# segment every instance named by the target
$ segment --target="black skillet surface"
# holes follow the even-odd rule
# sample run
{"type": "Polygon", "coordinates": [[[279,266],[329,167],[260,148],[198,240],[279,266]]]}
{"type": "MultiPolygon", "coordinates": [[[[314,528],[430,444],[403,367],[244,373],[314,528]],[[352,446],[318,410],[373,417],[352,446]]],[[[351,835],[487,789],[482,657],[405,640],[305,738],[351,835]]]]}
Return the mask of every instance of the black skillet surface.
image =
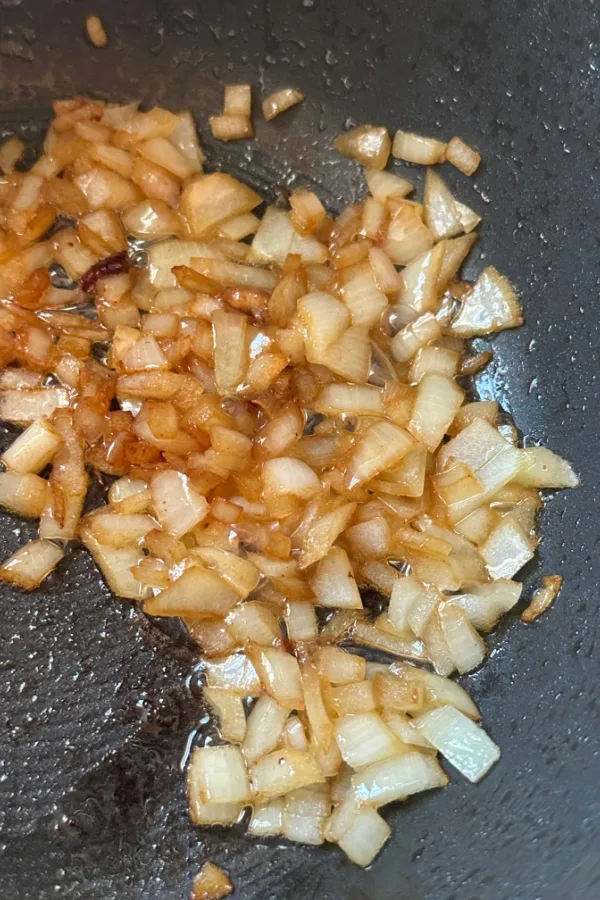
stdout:
{"type": "MultiPolygon", "coordinates": [[[[366,121],[447,136],[458,133],[481,149],[485,162],[473,180],[445,172],[462,197],[486,217],[472,271],[490,260],[513,279],[526,301],[527,325],[495,341],[496,360],[481,390],[500,398],[529,439],[543,441],[573,461],[585,484],[577,493],[561,494],[547,503],[539,562],[527,575],[529,589],[539,575],[562,572],[566,584],[554,608],[533,627],[511,618],[491,637],[492,657],[482,671],[465,680],[503,752],[502,761],[478,788],[454,775],[449,789],[386,811],[394,837],[369,872],[349,864],[337,849],[253,843],[237,831],[200,832],[188,825],[180,761],[189,732],[203,715],[185,682],[191,659],[185,644],[167,639],[108,593],[85,554],[76,549],[44,589],[29,596],[1,589],[0,648],[0,898],[27,900],[173,900],[187,896],[193,875],[206,855],[230,870],[240,900],[358,899],[379,900],[596,900],[600,895],[600,814],[596,645],[598,521],[595,499],[598,485],[598,225],[599,19],[594,0],[430,0],[394,2],[299,0],[255,4],[241,0],[133,0],[98,4],[112,39],[107,50],[90,48],[82,34],[88,3],[53,0],[0,0],[0,125],[35,142],[49,119],[50,98],[81,92],[193,108],[205,138],[206,118],[221,108],[223,81],[252,81],[256,94],[292,84],[306,91],[306,104],[268,125],[257,118],[258,141],[217,146],[206,137],[209,162],[246,175],[253,185],[315,183],[333,210],[359,195],[361,180],[354,165],[331,151],[332,138],[344,125],[366,121]]],[[[0,517],[3,555],[23,542],[27,529],[6,514],[0,517]]]]}

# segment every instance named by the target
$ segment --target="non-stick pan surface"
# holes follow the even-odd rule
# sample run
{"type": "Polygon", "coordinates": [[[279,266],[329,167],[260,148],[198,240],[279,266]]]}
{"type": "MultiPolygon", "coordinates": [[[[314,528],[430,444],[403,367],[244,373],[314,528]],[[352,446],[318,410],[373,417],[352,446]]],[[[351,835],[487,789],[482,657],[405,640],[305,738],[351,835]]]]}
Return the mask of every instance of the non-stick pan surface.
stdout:
{"type": "MultiPolygon", "coordinates": [[[[470,263],[473,272],[485,258],[511,277],[524,297],[528,324],[495,340],[495,361],[481,387],[511,411],[528,440],[543,441],[572,461],[584,480],[581,490],[551,498],[544,514],[544,542],[526,580],[529,589],[542,574],[563,573],[566,585],[552,610],[532,627],[511,616],[491,638],[492,655],[484,669],[466,680],[504,757],[478,788],[455,776],[447,789],[388,811],[394,837],[370,871],[360,871],[334,849],[251,842],[236,830],[197,831],[188,823],[180,758],[202,713],[186,682],[192,656],[182,639],[166,637],[108,592],[86,554],[76,549],[44,589],[26,596],[5,585],[0,592],[0,898],[27,900],[173,900],[187,896],[193,875],[207,855],[230,871],[240,900],[359,900],[596,900],[600,897],[598,715],[598,459],[599,225],[600,27],[595,0],[284,0],[254,4],[245,0],[104,0],[95,11],[86,3],[55,0],[0,0],[0,127],[19,132],[34,144],[48,121],[51,98],[87,92],[110,98],[193,108],[212,163],[240,173],[257,186],[315,184],[333,211],[361,192],[356,166],[332,152],[332,139],[347,123],[371,122],[450,137],[455,132],[479,147],[486,161],[473,180],[447,172],[462,197],[486,218],[479,249],[470,263]],[[206,117],[221,108],[223,82],[252,81],[256,94],[292,84],[306,92],[306,103],[269,125],[257,119],[257,141],[217,146],[206,136],[206,117]],[[111,37],[108,49],[96,50],[82,36],[86,13],[101,12],[111,37]]],[[[0,518],[0,536],[4,557],[22,543],[28,527],[4,513],[0,518]]]]}

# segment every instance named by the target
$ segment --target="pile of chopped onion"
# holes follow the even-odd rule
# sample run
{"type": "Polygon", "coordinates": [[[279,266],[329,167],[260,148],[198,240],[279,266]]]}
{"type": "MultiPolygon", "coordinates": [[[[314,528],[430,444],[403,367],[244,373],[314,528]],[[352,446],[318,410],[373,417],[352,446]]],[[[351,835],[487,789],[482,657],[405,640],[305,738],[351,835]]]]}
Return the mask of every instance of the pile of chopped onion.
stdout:
{"type": "MultiPolygon", "coordinates": [[[[578,481],[569,464],[544,447],[519,448],[514,429],[501,424],[497,402],[471,400],[465,379],[492,359],[469,348],[468,339],[521,324],[521,305],[509,280],[489,265],[473,284],[460,279],[460,268],[475,240],[479,216],[455,197],[437,172],[428,168],[422,203],[411,199],[412,182],[384,169],[390,155],[430,165],[447,158],[468,174],[480,157],[457,137],[446,143],[398,131],[393,143],[384,127],[362,126],[338,139],[338,149],[365,164],[366,195],[334,217],[311,190],[297,189],[288,210],[266,206],[261,195],[225,172],[206,173],[192,115],[78,98],[56,102],[43,153],[28,172],[14,170],[24,145],[12,137],[0,149],[0,418],[24,429],[1,457],[0,504],[14,513],[39,519],[39,536],[0,565],[0,579],[30,590],[36,587],[59,565],[67,541],[84,543],[116,596],[139,603],[148,615],[181,617],[201,652],[206,701],[216,718],[223,743],[193,749],[188,772],[190,815],[197,825],[233,824],[250,808],[249,833],[315,844],[334,840],[358,865],[368,866],[390,835],[381,807],[449,782],[437,754],[471,781],[478,781],[499,758],[499,750],[479,725],[477,707],[451,676],[472,671],[486,659],[485,634],[519,601],[522,585],[513,579],[535,553],[540,489],[574,487],[578,481]],[[110,484],[104,506],[83,514],[91,472],[110,484]],[[376,590],[383,600],[376,612],[364,604],[364,587],[376,590]],[[380,662],[365,662],[361,648],[379,651],[380,662]]],[[[211,125],[221,136],[249,136],[250,86],[228,87],[223,115],[211,125]]],[[[204,869],[195,896],[224,896],[230,882],[217,870],[204,869]]],[[[555,576],[540,592],[525,618],[532,619],[550,604],[561,582],[555,576]]],[[[268,118],[302,98],[289,91],[268,99],[268,118]]]]}

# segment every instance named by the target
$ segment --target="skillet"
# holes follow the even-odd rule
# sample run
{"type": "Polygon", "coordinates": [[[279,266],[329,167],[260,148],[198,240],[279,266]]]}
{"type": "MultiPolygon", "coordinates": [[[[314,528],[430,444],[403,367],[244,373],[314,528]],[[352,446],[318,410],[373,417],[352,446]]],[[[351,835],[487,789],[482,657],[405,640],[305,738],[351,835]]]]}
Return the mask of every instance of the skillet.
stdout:
{"type": "MultiPolygon", "coordinates": [[[[584,482],[580,491],[551,498],[545,509],[540,557],[525,573],[526,595],[541,574],[562,573],[566,584],[551,611],[531,627],[508,615],[491,639],[492,656],[482,671],[464,679],[504,757],[478,788],[454,777],[450,788],[389,810],[393,839],[368,872],[357,869],[334,847],[314,848],[248,840],[239,830],[200,831],[189,825],[180,762],[190,733],[204,715],[188,677],[194,657],[180,632],[162,633],[106,590],[86,553],[74,547],[61,571],[30,596],[0,588],[0,899],[167,900],[185,897],[201,861],[208,857],[229,871],[240,900],[539,900],[596,900],[600,895],[600,769],[595,742],[600,718],[597,705],[598,519],[598,238],[600,215],[598,157],[600,13],[591,0],[420,0],[262,0],[106,0],[97,10],[74,0],[0,0],[0,130],[21,134],[34,150],[49,120],[51,98],[87,92],[112,100],[131,99],[194,110],[209,160],[265,191],[268,185],[315,185],[333,212],[360,195],[361,179],[355,165],[332,152],[332,139],[346,125],[367,122],[445,136],[457,133],[483,153],[484,164],[473,180],[448,172],[449,183],[486,222],[467,277],[489,260],[510,277],[524,298],[527,324],[494,340],[495,360],[479,384],[483,397],[497,397],[530,442],[543,442],[571,461],[584,482]],[[283,86],[298,86],[308,97],[303,105],[267,125],[256,115],[257,141],[218,146],[207,136],[206,119],[221,108],[223,82],[251,81],[257,96],[283,86]],[[94,50],[82,35],[85,15],[98,10],[111,34],[108,49],[94,50]]],[[[21,521],[4,514],[0,518],[0,541],[4,558],[32,535],[21,521]]]]}

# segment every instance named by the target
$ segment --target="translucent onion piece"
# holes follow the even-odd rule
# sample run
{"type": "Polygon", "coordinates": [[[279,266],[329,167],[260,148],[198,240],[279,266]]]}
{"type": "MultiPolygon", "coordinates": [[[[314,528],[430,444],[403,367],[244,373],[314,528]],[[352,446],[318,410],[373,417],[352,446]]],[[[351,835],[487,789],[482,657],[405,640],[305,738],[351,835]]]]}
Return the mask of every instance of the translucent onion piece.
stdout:
{"type": "Polygon", "coordinates": [[[328,793],[315,787],[297,789],[288,794],[285,799],[282,824],[283,824],[282,833],[287,839],[313,845],[320,845],[325,841],[324,833],[326,822],[329,817],[331,805],[328,793]]]}
{"type": "Polygon", "coordinates": [[[165,590],[146,601],[144,610],[148,615],[167,616],[186,616],[209,617],[226,615],[239,599],[238,593],[216,574],[200,565],[195,565],[184,571],[182,575],[165,590]]]}
{"type": "Polygon", "coordinates": [[[429,450],[434,451],[442,440],[464,399],[464,391],[460,388],[450,379],[435,373],[429,373],[423,377],[418,386],[416,398],[408,428],[412,435],[427,446],[429,450]]]}
{"type": "Polygon", "coordinates": [[[488,334],[507,328],[518,327],[523,323],[522,307],[518,298],[508,279],[501,275],[493,266],[489,266],[483,272],[470,292],[464,297],[460,311],[452,324],[452,330],[455,334],[465,337],[488,334]]]}
{"type": "Polygon", "coordinates": [[[200,871],[194,880],[191,897],[191,900],[222,900],[222,898],[232,893],[233,887],[229,879],[225,873],[211,862],[207,861],[203,865],[200,871]]]}
{"type": "Polygon", "coordinates": [[[352,861],[363,867],[369,866],[390,836],[392,831],[382,817],[373,809],[360,809],[352,824],[338,841],[341,848],[352,861]]]}
{"type": "Polygon", "coordinates": [[[248,833],[257,837],[279,836],[282,832],[283,824],[283,813],[285,801],[283,797],[272,799],[269,803],[254,806],[248,828],[248,833]]]}
{"type": "MultiPolygon", "coordinates": [[[[189,184],[183,191],[181,197],[181,210],[186,219],[193,237],[203,236],[220,223],[233,216],[249,212],[261,203],[262,199],[257,193],[228,174],[215,172],[189,184]]],[[[194,254],[199,256],[204,254],[194,254]]]]}
{"type": "Polygon", "coordinates": [[[376,170],[383,170],[387,163],[391,147],[391,141],[385,128],[364,125],[353,129],[337,137],[334,142],[337,150],[341,153],[355,160],[361,164],[376,170]]]}
{"type": "Polygon", "coordinates": [[[254,800],[259,803],[278,797],[300,788],[325,782],[325,778],[319,769],[312,753],[295,750],[288,748],[283,748],[270,753],[262,757],[255,765],[250,768],[250,777],[254,800]]]}
{"type": "Polygon", "coordinates": [[[352,768],[359,769],[395,755],[399,748],[397,739],[387,727],[379,715],[375,713],[365,713],[358,715],[346,715],[336,720],[334,724],[336,740],[343,758],[352,768]]]}
{"type": "Polygon", "coordinates": [[[441,603],[439,609],[439,614],[442,630],[452,657],[458,671],[462,674],[471,671],[479,666],[485,658],[486,652],[486,646],[471,624],[467,615],[460,607],[449,604],[441,603]]]}
{"type": "Polygon", "coordinates": [[[294,88],[286,88],[277,91],[268,96],[263,102],[262,107],[264,117],[269,121],[293,106],[303,102],[304,96],[300,91],[294,88]]]}
{"type": "Polygon", "coordinates": [[[212,569],[222,578],[237,591],[241,599],[245,599],[254,589],[259,582],[260,574],[258,570],[252,563],[218,547],[199,547],[194,549],[194,555],[201,559],[206,566],[212,569]]]}
{"type": "Polygon", "coordinates": [[[461,138],[454,136],[448,143],[446,147],[445,156],[446,160],[456,167],[464,174],[469,176],[473,174],[478,167],[481,160],[481,155],[464,142],[461,138]]]}
{"type": "Polygon", "coordinates": [[[338,547],[332,547],[324,558],[320,560],[311,579],[311,586],[314,592],[316,605],[327,607],[350,609],[362,609],[362,602],[350,561],[345,550],[338,547]]]}
{"type": "Polygon", "coordinates": [[[46,418],[51,416],[55,409],[66,408],[70,405],[67,391],[63,388],[57,387],[49,387],[29,390],[5,390],[0,392],[0,420],[22,426],[26,426],[43,417],[46,418]]]}
{"type": "Polygon", "coordinates": [[[385,204],[388,199],[393,198],[404,198],[414,190],[414,185],[407,180],[391,173],[378,170],[374,168],[366,168],[364,172],[368,187],[374,198],[380,203],[385,204]]]}
{"type": "Polygon", "coordinates": [[[449,780],[435,759],[413,751],[370,765],[353,777],[352,782],[355,795],[361,804],[377,807],[401,799],[425,790],[447,786],[449,780]]]}
{"type": "Polygon", "coordinates": [[[537,488],[573,488],[579,486],[579,479],[568,462],[545,447],[529,447],[522,451],[523,458],[530,464],[517,473],[514,480],[520,484],[537,488]]]}
{"type": "Polygon", "coordinates": [[[299,255],[305,263],[324,263],[328,257],[327,249],[314,237],[310,235],[301,235],[296,231],[288,214],[284,211],[270,206],[264,214],[252,243],[248,261],[252,263],[273,264],[283,265],[288,255],[299,255]]]}
{"type": "Polygon", "coordinates": [[[283,649],[252,646],[247,651],[259,676],[265,691],[276,700],[279,705],[287,709],[303,709],[304,705],[300,669],[295,656],[283,649]]]}
{"type": "Polygon", "coordinates": [[[259,698],[253,707],[248,718],[246,732],[242,747],[242,751],[248,765],[252,765],[259,759],[278,745],[281,739],[286,721],[289,714],[289,709],[280,706],[277,701],[270,696],[266,694],[259,698]]]}
{"type": "Polygon", "coordinates": [[[51,497],[48,483],[45,479],[30,473],[22,474],[11,472],[2,472],[0,476],[0,505],[16,513],[26,517],[40,518],[51,497]]]}
{"type": "Polygon", "coordinates": [[[244,697],[256,697],[262,693],[262,687],[254,666],[244,653],[235,653],[225,657],[205,660],[204,669],[208,685],[233,691],[244,697]]]}
{"type": "Polygon", "coordinates": [[[433,169],[428,169],[425,176],[424,199],[424,222],[436,240],[453,237],[463,232],[463,226],[454,196],[438,174],[433,169]]]}
{"type": "Polygon", "coordinates": [[[80,528],[80,539],[94,559],[109,586],[116,596],[137,601],[147,598],[151,593],[151,589],[137,580],[133,575],[131,570],[135,566],[140,564],[144,557],[140,549],[131,547],[117,548],[111,547],[101,544],[93,534],[88,519],[80,528]]]}
{"type": "Polygon", "coordinates": [[[445,706],[422,715],[415,720],[415,725],[446,759],[466,777],[473,782],[479,781],[500,757],[500,750],[482,729],[452,706],[445,706]]]}
{"type": "Polygon", "coordinates": [[[162,527],[174,538],[179,538],[204,519],[208,512],[209,506],[205,498],[198,494],[193,488],[188,477],[180,472],[166,470],[155,475],[151,483],[152,501],[155,513],[162,527]]]}
{"type": "Polygon", "coordinates": [[[496,579],[510,579],[533,557],[534,553],[531,539],[514,519],[506,516],[492,531],[480,549],[481,554],[491,578],[496,579]]]}
{"type": "Polygon", "coordinates": [[[34,590],[50,574],[64,555],[63,551],[57,546],[49,541],[43,540],[37,540],[29,543],[20,548],[0,565],[0,580],[16,585],[27,590],[34,590]]]}
{"type": "Polygon", "coordinates": [[[209,687],[203,688],[203,696],[212,708],[217,718],[220,735],[225,740],[235,743],[243,743],[246,733],[246,716],[241,697],[226,689],[209,687]]]}
{"type": "Polygon", "coordinates": [[[51,423],[45,416],[41,416],[20,434],[2,454],[2,461],[7,469],[24,475],[30,472],[36,474],[46,467],[54,458],[62,443],[62,439],[52,427],[51,423]]]}
{"type": "Polygon", "coordinates": [[[177,280],[171,270],[177,266],[190,266],[192,258],[219,256],[208,244],[191,241],[169,240],[153,244],[148,253],[148,275],[151,285],[158,290],[177,286],[177,280]]]}
{"type": "Polygon", "coordinates": [[[190,762],[191,773],[188,777],[188,785],[193,785],[203,803],[213,803],[242,804],[249,801],[251,794],[249,781],[243,756],[239,748],[231,746],[206,746],[194,749],[190,762]]]}
{"type": "Polygon", "coordinates": [[[302,542],[300,568],[304,569],[323,558],[328,552],[341,533],[348,525],[356,508],[356,503],[348,503],[321,517],[309,530],[302,542]]]}
{"type": "Polygon", "coordinates": [[[433,165],[443,161],[446,148],[446,144],[438,140],[403,131],[397,131],[394,138],[392,149],[392,155],[396,158],[423,165],[433,165]]]}
{"type": "Polygon", "coordinates": [[[352,455],[346,471],[346,484],[351,489],[369,480],[382,471],[395,465],[413,448],[414,442],[410,435],[404,430],[389,422],[381,421],[371,426],[360,439],[352,455]]]}

